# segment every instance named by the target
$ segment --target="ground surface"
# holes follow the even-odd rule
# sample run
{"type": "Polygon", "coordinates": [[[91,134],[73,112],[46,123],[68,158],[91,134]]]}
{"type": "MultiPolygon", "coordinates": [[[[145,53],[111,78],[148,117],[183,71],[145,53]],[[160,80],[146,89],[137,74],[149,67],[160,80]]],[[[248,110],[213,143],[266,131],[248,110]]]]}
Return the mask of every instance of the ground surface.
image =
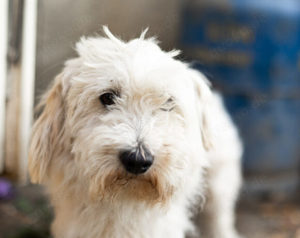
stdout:
{"type": "MultiPolygon", "coordinates": [[[[46,238],[50,237],[49,232],[49,224],[52,218],[52,210],[41,188],[36,186],[27,186],[15,188],[14,196],[6,201],[0,201],[0,238],[46,238]]],[[[283,202],[279,203],[269,202],[253,202],[241,202],[238,208],[238,215],[237,220],[239,230],[246,238],[300,238],[300,204],[295,202],[283,202]]]]}

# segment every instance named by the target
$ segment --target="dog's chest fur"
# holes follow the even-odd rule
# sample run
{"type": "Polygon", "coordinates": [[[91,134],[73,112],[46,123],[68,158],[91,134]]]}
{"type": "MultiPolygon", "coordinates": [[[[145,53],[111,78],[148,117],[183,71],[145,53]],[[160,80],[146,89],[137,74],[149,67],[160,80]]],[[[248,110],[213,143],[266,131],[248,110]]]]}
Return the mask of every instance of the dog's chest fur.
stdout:
{"type": "Polygon", "coordinates": [[[192,230],[192,226],[188,218],[186,208],[182,206],[174,204],[168,209],[156,206],[157,207],[150,208],[143,205],[133,205],[128,204],[125,206],[115,207],[110,204],[101,204],[97,206],[92,206],[86,207],[83,205],[74,206],[74,201],[59,202],[60,206],[55,208],[56,212],[56,218],[52,228],[54,232],[55,237],[72,238],[151,238],[163,238],[168,237],[177,238],[181,238],[185,237],[185,231],[192,230]]]}

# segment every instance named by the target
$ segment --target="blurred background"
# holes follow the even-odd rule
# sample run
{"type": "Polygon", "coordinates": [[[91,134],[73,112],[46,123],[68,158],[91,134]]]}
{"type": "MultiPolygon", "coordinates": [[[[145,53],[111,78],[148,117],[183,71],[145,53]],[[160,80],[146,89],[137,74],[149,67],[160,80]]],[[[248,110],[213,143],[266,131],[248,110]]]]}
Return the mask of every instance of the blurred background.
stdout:
{"type": "Polygon", "coordinates": [[[82,35],[93,35],[101,33],[101,25],[108,25],[111,31],[125,41],[138,36],[142,30],[149,26],[149,36],[156,35],[165,51],[177,48],[183,50],[180,59],[191,63],[193,67],[202,71],[210,80],[215,88],[223,93],[226,106],[239,128],[245,147],[243,162],[244,183],[237,209],[237,229],[248,238],[300,238],[300,4],[299,0],[151,0],[85,0],[0,0],[0,6],[0,238],[39,237],[50,237],[49,226],[53,215],[52,210],[42,188],[29,184],[27,172],[27,146],[34,114],[33,107],[56,74],[62,69],[64,61],[75,56],[74,45],[82,35]]]}

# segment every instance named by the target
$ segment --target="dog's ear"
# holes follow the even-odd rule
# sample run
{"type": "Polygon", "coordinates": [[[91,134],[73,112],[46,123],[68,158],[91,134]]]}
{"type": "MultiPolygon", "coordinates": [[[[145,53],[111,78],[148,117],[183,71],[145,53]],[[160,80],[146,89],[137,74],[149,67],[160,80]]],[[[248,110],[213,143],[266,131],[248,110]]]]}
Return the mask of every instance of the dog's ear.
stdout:
{"type": "Polygon", "coordinates": [[[50,162],[63,148],[64,126],[65,114],[64,97],[63,92],[62,77],[62,73],[55,78],[54,85],[48,90],[42,99],[39,106],[43,107],[43,111],[35,123],[33,127],[30,144],[29,151],[29,171],[32,183],[41,183],[47,175],[50,162]]]}
{"type": "Polygon", "coordinates": [[[208,151],[213,148],[213,133],[212,128],[214,126],[209,123],[215,119],[210,117],[212,117],[210,109],[213,105],[213,96],[212,92],[210,88],[210,83],[205,76],[201,74],[201,73],[191,69],[190,74],[193,82],[196,95],[196,103],[197,111],[201,126],[201,135],[203,143],[203,145],[206,151],[208,151]]]}

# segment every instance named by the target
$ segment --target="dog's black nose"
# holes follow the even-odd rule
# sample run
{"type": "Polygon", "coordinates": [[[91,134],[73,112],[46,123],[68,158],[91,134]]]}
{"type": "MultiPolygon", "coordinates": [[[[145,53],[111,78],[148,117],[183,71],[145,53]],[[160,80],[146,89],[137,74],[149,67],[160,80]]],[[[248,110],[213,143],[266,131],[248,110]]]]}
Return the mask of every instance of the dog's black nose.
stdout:
{"type": "Polygon", "coordinates": [[[145,148],[145,147],[141,146],[134,150],[130,150],[122,151],[119,156],[120,160],[127,171],[134,174],[141,174],[145,172],[149,169],[153,162],[153,157],[149,151],[145,148]]]}

